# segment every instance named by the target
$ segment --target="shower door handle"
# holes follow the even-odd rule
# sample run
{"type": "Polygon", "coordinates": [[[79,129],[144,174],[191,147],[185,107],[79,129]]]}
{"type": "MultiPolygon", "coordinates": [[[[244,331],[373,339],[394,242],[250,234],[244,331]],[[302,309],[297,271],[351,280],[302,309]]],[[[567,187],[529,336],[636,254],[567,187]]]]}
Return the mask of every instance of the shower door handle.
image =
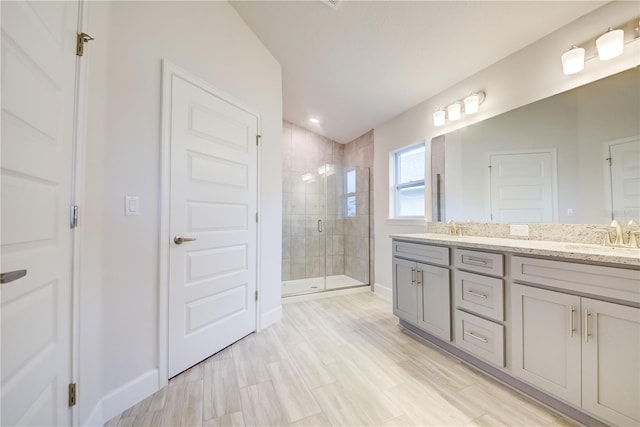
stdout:
{"type": "Polygon", "coordinates": [[[318,232],[323,232],[323,222],[320,218],[317,222],[317,226],[318,232]]]}

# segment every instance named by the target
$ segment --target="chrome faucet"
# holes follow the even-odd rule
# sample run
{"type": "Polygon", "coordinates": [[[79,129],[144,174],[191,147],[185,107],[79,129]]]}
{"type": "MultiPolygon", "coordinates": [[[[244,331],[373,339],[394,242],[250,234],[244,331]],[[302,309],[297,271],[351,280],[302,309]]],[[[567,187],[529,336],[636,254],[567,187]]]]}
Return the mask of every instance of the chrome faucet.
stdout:
{"type": "Polygon", "coordinates": [[[458,233],[458,228],[456,222],[453,220],[451,219],[447,221],[447,225],[449,228],[449,234],[453,235],[457,235],[458,233]]]}
{"type": "Polygon", "coordinates": [[[615,229],[615,240],[613,241],[613,245],[619,246],[623,246],[625,245],[623,232],[622,226],[618,221],[614,219],[609,226],[613,229],[615,229]]]}

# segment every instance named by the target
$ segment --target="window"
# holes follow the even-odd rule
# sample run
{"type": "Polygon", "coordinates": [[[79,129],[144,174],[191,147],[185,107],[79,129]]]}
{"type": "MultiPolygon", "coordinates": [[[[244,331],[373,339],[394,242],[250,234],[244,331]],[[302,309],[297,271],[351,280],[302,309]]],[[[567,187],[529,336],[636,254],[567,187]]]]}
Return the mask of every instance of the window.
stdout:
{"type": "Polygon", "coordinates": [[[345,216],[348,217],[356,217],[356,170],[350,170],[346,172],[346,176],[345,201],[346,199],[345,216]]]}
{"type": "Polygon", "coordinates": [[[424,217],[425,201],[424,197],[425,185],[425,147],[424,142],[416,145],[412,145],[391,153],[391,159],[392,173],[391,177],[395,193],[394,216],[399,217],[424,217]]]}

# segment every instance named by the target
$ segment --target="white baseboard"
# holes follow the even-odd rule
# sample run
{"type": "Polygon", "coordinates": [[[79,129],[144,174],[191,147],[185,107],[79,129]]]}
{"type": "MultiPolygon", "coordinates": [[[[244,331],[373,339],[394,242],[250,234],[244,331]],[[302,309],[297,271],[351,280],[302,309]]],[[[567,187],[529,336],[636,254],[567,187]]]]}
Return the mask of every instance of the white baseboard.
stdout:
{"type": "Polygon", "coordinates": [[[85,426],[94,427],[99,427],[103,426],[106,421],[103,415],[102,401],[98,401],[94,408],[90,414],[85,422],[79,425],[85,426]]]}
{"type": "Polygon", "coordinates": [[[261,315],[260,322],[260,330],[264,329],[273,324],[279,322],[282,318],[283,313],[281,304],[280,305],[272,309],[261,315]]]}
{"type": "Polygon", "coordinates": [[[392,299],[392,289],[388,287],[383,286],[379,283],[375,283],[374,286],[374,293],[379,296],[385,299],[386,300],[391,301],[392,299]]]}
{"type": "Polygon", "coordinates": [[[103,423],[107,421],[159,390],[159,372],[157,368],[144,374],[124,385],[106,395],[101,402],[102,409],[103,423]]]}

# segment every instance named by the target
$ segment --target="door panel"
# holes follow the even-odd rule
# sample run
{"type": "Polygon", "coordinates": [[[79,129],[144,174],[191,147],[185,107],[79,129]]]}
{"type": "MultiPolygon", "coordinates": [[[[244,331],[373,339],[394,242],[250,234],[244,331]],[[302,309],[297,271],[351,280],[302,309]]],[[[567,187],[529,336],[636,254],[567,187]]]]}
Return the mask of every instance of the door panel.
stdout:
{"type": "Polygon", "coordinates": [[[625,223],[632,219],[640,223],[640,140],[616,144],[610,147],[612,192],[613,218],[625,223]]]}
{"type": "Polygon", "coordinates": [[[431,333],[447,341],[451,341],[451,298],[450,271],[448,268],[432,266],[427,264],[417,263],[418,273],[419,312],[418,326],[431,333]]]}
{"type": "Polygon", "coordinates": [[[588,313],[587,320],[589,337],[583,344],[582,360],[583,366],[583,389],[582,404],[583,408],[617,425],[640,425],[640,309],[586,298],[582,298],[582,309],[588,313]]]}
{"type": "Polygon", "coordinates": [[[492,222],[513,222],[536,223],[553,221],[553,191],[552,158],[550,153],[524,153],[520,154],[494,154],[490,156],[490,172],[491,210],[492,222]]]}
{"type": "Polygon", "coordinates": [[[397,258],[393,258],[393,313],[402,319],[417,325],[418,316],[417,285],[415,284],[416,278],[416,263],[397,258]]]}
{"type": "Polygon", "coordinates": [[[173,75],[171,94],[171,184],[170,239],[169,334],[169,376],[173,376],[195,364],[255,330],[256,324],[256,305],[254,295],[256,288],[256,267],[257,151],[255,140],[257,132],[257,117],[215,95],[210,90],[173,75]],[[177,244],[172,241],[178,235],[197,240],[177,244]]]}
{"type": "Polygon", "coordinates": [[[2,2],[2,85],[1,236],[1,272],[27,269],[27,275],[12,282],[2,284],[1,309],[1,328],[2,346],[1,387],[2,425],[69,425],[71,421],[66,392],[71,378],[71,231],[69,225],[69,208],[71,203],[75,72],[75,42],[78,14],[78,2],[2,2]]]}
{"type": "Polygon", "coordinates": [[[581,401],[581,371],[580,356],[581,352],[580,297],[567,294],[514,284],[511,288],[513,317],[512,337],[513,375],[580,407],[581,401]]]}

